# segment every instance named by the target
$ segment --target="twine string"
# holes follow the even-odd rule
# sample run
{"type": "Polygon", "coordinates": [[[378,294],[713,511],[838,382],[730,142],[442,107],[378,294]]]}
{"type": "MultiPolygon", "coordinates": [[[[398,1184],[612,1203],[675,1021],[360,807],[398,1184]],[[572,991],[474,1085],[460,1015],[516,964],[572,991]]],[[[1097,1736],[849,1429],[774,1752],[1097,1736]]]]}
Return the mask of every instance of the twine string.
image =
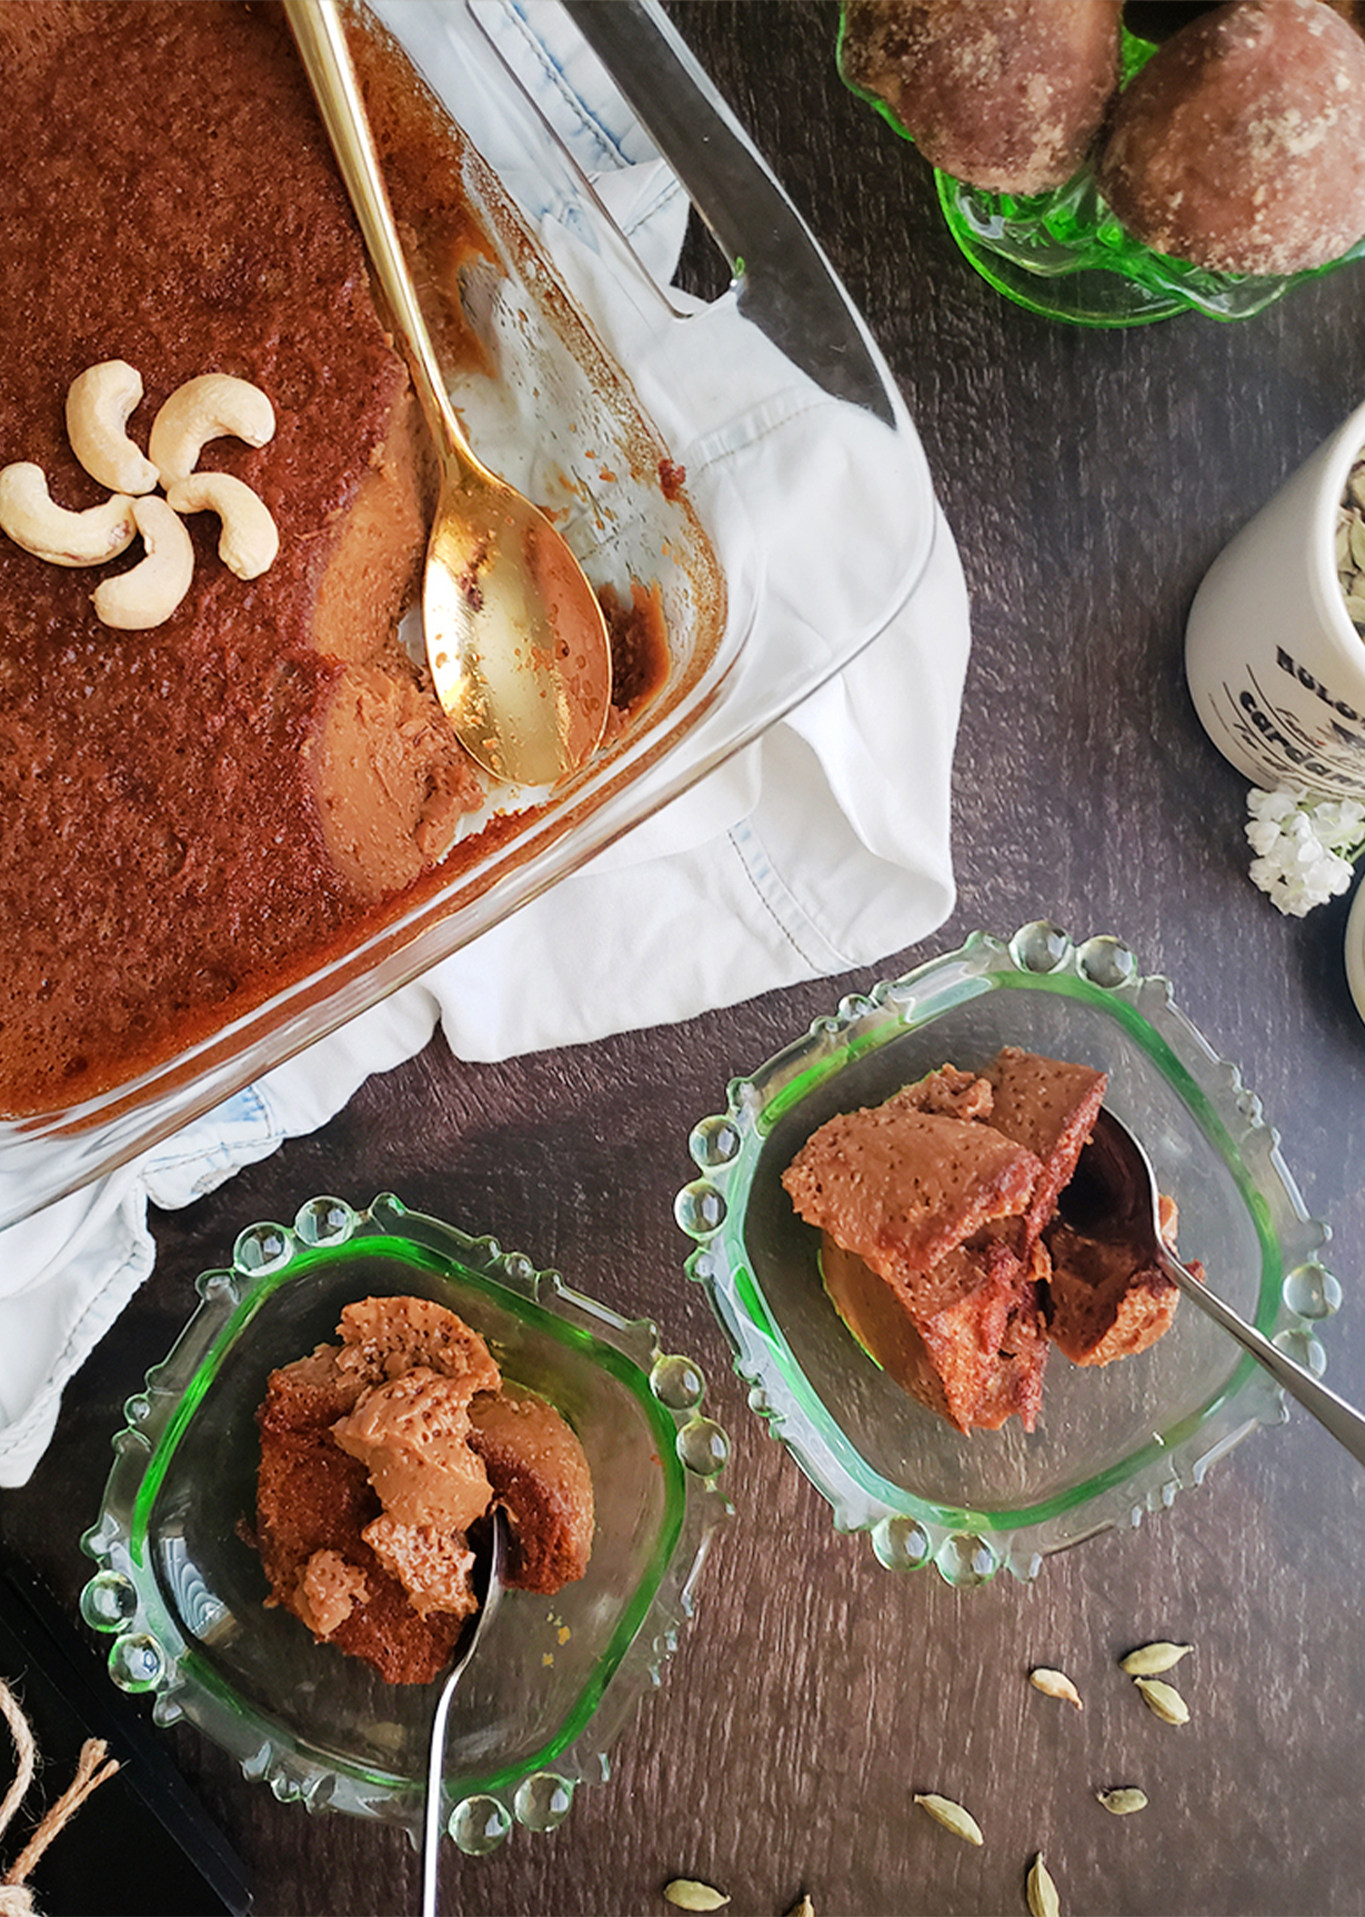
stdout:
{"type": "MultiPolygon", "coordinates": [[[[26,1881],[48,1847],[93,1792],[119,1769],[119,1760],[109,1757],[105,1741],[91,1738],[83,1742],[72,1782],[57,1800],[48,1807],[19,1856],[0,1880],[0,1917],[30,1917],[34,1907],[26,1881]]],[[[0,1804],[0,1838],[4,1834],[27,1793],[35,1774],[38,1752],[29,1722],[7,1683],[0,1678],[0,1706],[13,1738],[17,1761],[16,1775],[0,1804]]]]}

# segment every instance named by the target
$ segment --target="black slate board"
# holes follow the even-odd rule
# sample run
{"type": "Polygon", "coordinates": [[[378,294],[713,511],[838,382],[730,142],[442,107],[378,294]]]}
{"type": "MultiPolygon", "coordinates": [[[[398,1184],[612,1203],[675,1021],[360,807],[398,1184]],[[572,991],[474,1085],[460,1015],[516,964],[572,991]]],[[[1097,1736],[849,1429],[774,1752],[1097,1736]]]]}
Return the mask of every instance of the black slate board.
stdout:
{"type": "MultiPolygon", "coordinates": [[[[81,1745],[89,1737],[102,1737],[122,1768],[87,1799],[37,1864],[29,1884],[44,1917],[244,1917],[253,1903],[244,1868],[171,1762],[163,1738],[109,1679],[97,1654],[24,1565],[7,1553],[0,1556],[0,1673],[15,1692],[33,1729],[41,1757],[38,1775],[2,1843],[6,1866],[18,1855],[42,1812],[71,1782],[81,1745]]],[[[0,1796],[14,1773],[14,1752],[7,1728],[0,1722],[0,1796]]]]}

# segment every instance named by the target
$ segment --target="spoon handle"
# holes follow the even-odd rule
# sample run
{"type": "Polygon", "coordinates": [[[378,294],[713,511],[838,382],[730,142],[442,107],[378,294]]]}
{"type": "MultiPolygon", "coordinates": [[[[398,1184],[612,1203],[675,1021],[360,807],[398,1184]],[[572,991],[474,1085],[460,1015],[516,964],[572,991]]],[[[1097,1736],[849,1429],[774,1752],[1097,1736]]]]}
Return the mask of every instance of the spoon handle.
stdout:
{"type": "Polygon", "coordinates": [[[428,420],[442,418],[467,457],[476,465],[455,419],[442,374],[399,239],[336,0],[285,0],[286,14],[365,242],[374,274],[404,342],[420,406],[428,420]]]}
{"type": "Polygon", "coordinates": [[[500,1604],[504,1586],[504,1572],[509,1543],[508,1522],[502,1506],[493,1507],[486,1580],[478,1613],[468,1633],[460,1655],[445,1675],[433,1716],[429,1736],[422,1839],[421,1917],[437,1917],[447,1724],[452,1698],[500,1604]]]}
{"type": "Polygon", "coordinates": [[[1360,1464],[1365,1464],[1365,1417],[1327,1388],[1305,1368],[1287,1356],[1195,1278],[1179,1261],[1163,1252],[1162,1262],[1168,1273],[1185,1295],[1264,1366],[1278,1384],[1308,1410],[1360,1464]]]}

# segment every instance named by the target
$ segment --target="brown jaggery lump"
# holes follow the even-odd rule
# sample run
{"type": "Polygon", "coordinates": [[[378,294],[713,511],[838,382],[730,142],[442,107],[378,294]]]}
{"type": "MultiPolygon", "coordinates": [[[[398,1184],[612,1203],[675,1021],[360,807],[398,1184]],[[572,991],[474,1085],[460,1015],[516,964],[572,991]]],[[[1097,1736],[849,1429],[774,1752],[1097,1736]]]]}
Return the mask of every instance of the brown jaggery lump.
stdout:
{"type": "Polygon", "coordinates": [[[1200,14],[1161,46],[1119,99],[1097,166],[1097,184],[1120,222],[1147,246],[1213,271],[1246,274],[1286,274],[1322,265],[1339,256],[1365,233],[1365,39],[1323,0],[1233,0],[1212,12],[1200,14]]]}
{"type": "Polygon", "coordinates": [[[849,81],[884,100],[933,166],[983,189],[1029,196],[1062,185],[1076,173],[1093,145],[1120,77],[1120,0],[846,0],[841,57],[849,81]]]}
{"type": "MultiPolygon", "coordinates": [[[[821,1271],[832,1304],[863,1347],[903,1389],[961,1430],[997,1429],[1014,1415],[1031,1431],[1037,1419],[1049,1344],[1080,1364],[1102,1364],[1145,1348],[1171,1323],[1177,1290],[1130,1246],[1085,1239],[1055,1218],[1058,1196],[1071,1179],[1108,1087],[1105,1073],[1006,1046],[980,1075],[947,1064],[876,1106],[834,1118],[814,1132],[782,1177],[799,1215],[821,1231],[821,1271]]],[[[1163,1229],[1173,1240],[1175,1207],[1163,1199],[1163,1229]]]]}
{"type": "Polygon", "coordinates": [[[496,1501],[507,1505],[514,1544],[504,1580],[511,1586],[552,1594],[587,1570],[594,1520],[591,1474],[579,1441],[556,1409],[544,1400],[504,1382],[483,1340],[454,1313],[424,1298],[367,1298],[345,1308],[338,1328],[341,1339],[271,1373],[257,1419],[261,1438],[256,1534],[273,1604],[287,1608],[319,1638],[366,1660],[389,1682],[429,1683],[449,1660],[466,1619],[476,1607],[468,1529],[496,1501]]]}

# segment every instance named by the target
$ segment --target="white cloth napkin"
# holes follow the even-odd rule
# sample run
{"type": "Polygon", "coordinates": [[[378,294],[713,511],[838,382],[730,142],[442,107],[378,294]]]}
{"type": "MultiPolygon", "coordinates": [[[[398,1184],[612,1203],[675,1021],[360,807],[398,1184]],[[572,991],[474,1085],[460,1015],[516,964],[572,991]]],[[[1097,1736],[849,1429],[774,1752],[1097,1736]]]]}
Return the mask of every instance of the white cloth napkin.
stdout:
{"type": "MultiPolygon", "coordinates": [[[[967,596],[953,541],[939,514],[928,572],[907,608],[851,665],[769,732],[588,865],[407,987],[119,1171],[0,1233],[0,1486],[25,1483],[51,1437],[64,1387],[153,1266],[147,1206],[181,1207],[339,1110],[369,1073],[387,1070],[422,1049],[439,1022],[456,1056],[484,1062],[680,1019],[797,981],[866,966],[917,941],[943,921],[954,904],[948,837],[950,770],[968,648],[967,596]]],[[[483,7],[479,15],[654,276],[666,285],[681,243],[688,207],[681,189],[557,7],[535,0],[483,7]]],[[[633,375],[642,344],[610,283],[610,248],[598,258],[589,227],[598,214],[590,201],[538,203],[544,168],[476,97],[458,103],[467,131],[528,211],[603,335],[633,375]]],[[[764,521],[762,494],[781,507],[783,437],[774,429],[772,450],[748,446],[746,538],[779,537],[764,521]]],[[[837,541],[841,513],[885,510],[891,539],[895,513],[843,490],[835,440],[825,531],[837,541]]],[[[738,455],[721,435],[686,448],[690,491],[704,490],[709,468],[738,455]]],[[[778,591],[764,611],[768,620],[839,616],[839,606],[784,608],[778,591]]],[[[469,18],[450,9],[442,33],[469,31],[469,18]]]]}

